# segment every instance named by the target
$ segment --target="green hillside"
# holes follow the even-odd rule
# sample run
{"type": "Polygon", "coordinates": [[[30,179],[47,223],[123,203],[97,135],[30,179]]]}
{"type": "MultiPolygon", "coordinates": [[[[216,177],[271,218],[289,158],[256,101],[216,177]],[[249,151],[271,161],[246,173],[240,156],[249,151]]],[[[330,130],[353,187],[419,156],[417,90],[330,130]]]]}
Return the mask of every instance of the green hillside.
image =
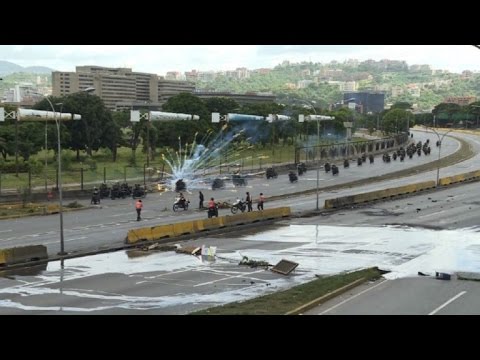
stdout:
{"type": "Polygon", "coordinates": [[[459,74],[442,71],[434,71],[427,65],[417,65],[409,66],[405,61],[387,60],[377,61],[369,60],[362,62],[350,61],[342,63],[334,61],[327,64],[306,62],[298,63],[287,63],[277,66],[268,73],[264,74],[252,71],[249,78],[237,79],[224,76],[218,76],[212,81],[197,81],[197,88],[237,92],[273,92],[278,98],[280,102],[288,103],[290,99],[299,98],[317,101],[321,106],[325,107],[342,99],[342,90],[339,85],[331,82],[356,82],[356,90],[363,90],[384,91],[386,95],[386,103],[405,102],[416,104],[418,109],[423,110],[430,109],[442,101],[447,96],[475,96],[480,97],[480,73],[466,72],[459,74]],[[304,81],[304,88],[300,88],[300,81],[304,81]]]}

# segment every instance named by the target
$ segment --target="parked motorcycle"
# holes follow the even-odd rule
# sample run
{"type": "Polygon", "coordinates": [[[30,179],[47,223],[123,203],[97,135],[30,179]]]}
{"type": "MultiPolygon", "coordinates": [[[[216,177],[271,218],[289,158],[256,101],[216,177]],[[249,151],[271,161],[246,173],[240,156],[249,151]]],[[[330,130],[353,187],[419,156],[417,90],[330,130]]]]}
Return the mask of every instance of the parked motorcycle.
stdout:
{"type": "Polygon", "coordinates": [[[243,213],[246,209],[246,202],[243,201],[239,199],[238,198],[235,202],[235,203],[232,204],[231,209],[232,214],[236,214],[238,211],[239,210],[243,213]]]}
{"type": "Polygon", "coordinates": [[[140,184],[135,184],[133,189],[132,192],[132,198],[145,198],[146,196],[147,191],[146,190],[144,187],[139,185],[140,184]]]}
{"type": "Polygon", "coordinates": [[[102,183],[99,188],[100,198],[108,198],[110,195],[110,188],[106,185],[108,184],[102,183]]]}

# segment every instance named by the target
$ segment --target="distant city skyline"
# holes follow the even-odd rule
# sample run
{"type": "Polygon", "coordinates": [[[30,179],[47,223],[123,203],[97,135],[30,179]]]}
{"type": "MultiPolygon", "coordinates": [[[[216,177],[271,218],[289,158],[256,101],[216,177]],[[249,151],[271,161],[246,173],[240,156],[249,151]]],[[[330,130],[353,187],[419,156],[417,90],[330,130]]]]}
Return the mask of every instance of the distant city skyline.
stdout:
{"type": "Polygon", "coordinates": [[[193,70],[204,71],[224,71],[244,67],[249,69],[264,68],[272,68],[286,60],[295,63],[305,61],[327,63],[334,60],[341,62],[350,59],[356,59],[360,61],[389,59],[406,61],[408,65],[421,64],[428,64],[434,69],[443,69],[458,73],[465,70],[480,71],[480,50],[471,45],[135,45],[0,45],[0,60],[9,61],[22,66],[45,66],[60,71],[75,71],[75,66],[92,65],[110,67],[128,67],[137,72],[144,72],[164,75],[169,71],[178,71],[182,73],[193,70]]]}

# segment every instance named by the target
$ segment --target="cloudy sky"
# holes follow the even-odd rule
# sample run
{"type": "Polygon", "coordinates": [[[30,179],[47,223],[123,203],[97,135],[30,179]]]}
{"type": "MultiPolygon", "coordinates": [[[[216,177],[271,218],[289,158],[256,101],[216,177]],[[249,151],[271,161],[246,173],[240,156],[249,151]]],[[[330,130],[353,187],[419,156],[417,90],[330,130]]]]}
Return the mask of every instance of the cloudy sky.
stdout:
{"type": "Polygon", "coordinates": [[[24,66],[45,66],[62,71],[74,71],[76,65],[93,65],[113,67],[131,67],[134,71],[155,73],[163,76],[167,71],[188,71],[194,69],[202,71],[215,70],[226,70],[244,67],[251,69],[263,67],[273,67],[285,60],[293,62],[308,61],[325,63],[333,60],[342,61],[348,59],[366,60],[370,59],[379,60],[383,59],[404,60],[409,64],[428,64],[437,69],[447,69],[453,72],[460,72],[466,69],[480,71],[480,50],[470,45],[0,45],[0,60],[9,61],[24,66]]]}

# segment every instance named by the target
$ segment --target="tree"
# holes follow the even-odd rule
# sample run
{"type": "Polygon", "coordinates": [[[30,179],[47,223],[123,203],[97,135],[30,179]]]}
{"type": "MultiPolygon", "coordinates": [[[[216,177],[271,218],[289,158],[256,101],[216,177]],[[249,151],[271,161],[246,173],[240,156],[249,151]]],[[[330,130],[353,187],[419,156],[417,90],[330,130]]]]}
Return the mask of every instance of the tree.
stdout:
{"type": "Polygon", "coordinates": [[[434,107],[432,113],[436,118],[436,126],[443,126],[449,123],[453,123],[453,117],[461,112],[463,108],[459,105],[454,103],[441,103],[434,107]]]}
{"type": "Polygon", "coordinates": [[[112,148],[114,143],[118,143],[119,137],[119,133],[114,123],[110,112],[105,106],[102,99],[95,95],[88,94],[84,92],[79,92],[67,96],[63,98],[63,104],[64,112],[76,113],[81,115],[82,119],[78,121],[72,121],[68,123],[69,130],[76,136],[72,136],[67,146],[72,149],[77,151],[77,160],[79,160],[79,150],[85,150],[88,156],[92,156],[92,151],[96,151],[107,143],[112,148]]]}
{"type": "Polygon", "coordinates": [[[412,109],[412,104],[411,104],[408,102],[397,102],[391,106],[390,110],[398,109],[407,110],[412,109]]]}
{"type": "Polygon", "coordinates": [[[412,117],[411,113],[405,110],[397,108],[398,109],[392,109],[386,112],[383,118],[383,128],[385,133],[388,134],[398,133],[407,129],[408,124],[410,117],[412,117]]]}
{"type": "Polygon", "coordinates": [[[176,146],[178,137],[179,136],[173,137],[172,134],[176,134],[183,138],[193,138],[197,132],[203,134],[209,130],[211,122],[211,116],[204,101],[190,93],[179,93],[181,94],[169,98],[162,108],[165,112],[183,113],[200,116],[200,121],[193,121],[161,122],[161,125],[156,125],[158,132],[158,142],[160,142],[161,146],[176,146]]]}

